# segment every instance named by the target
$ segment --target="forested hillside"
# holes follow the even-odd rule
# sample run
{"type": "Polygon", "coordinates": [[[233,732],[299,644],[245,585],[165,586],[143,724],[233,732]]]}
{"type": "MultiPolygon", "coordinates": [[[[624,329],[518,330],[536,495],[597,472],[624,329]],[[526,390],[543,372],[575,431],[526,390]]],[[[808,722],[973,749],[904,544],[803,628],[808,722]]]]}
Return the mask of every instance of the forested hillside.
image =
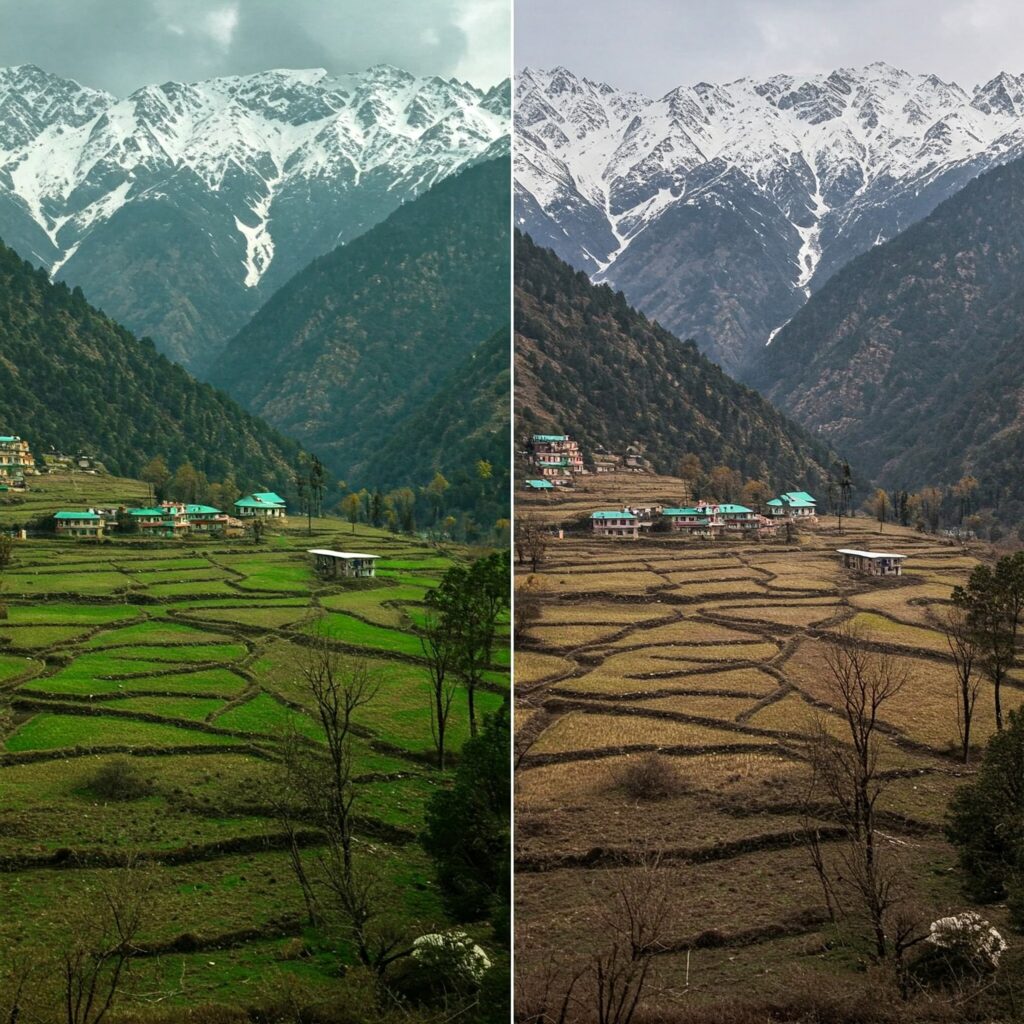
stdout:
{"type": "Polygon", "coordinates": [[[967,473],[978,479],[977,501],[1004,521],[1024,521],[1024,369],[1020,356],[1024,342],[1024,283],[1019,272],[1024,254],[1024,160],[987,172],[901,235],[861,256],[829,281],[774,340],[758,365],[754,382],[785,411],[847,453],[864,471],[886,487],[913,489],[925,484],[952,485],[967,473]]]}
{"type": "Polygon", "coordinates": [[[50,282],[46,272],[35,268],[6,246],[0,245],[0,432],[13,432],[28,439],[37,453],[52,447],[67,451],[85,450],[101,460],[112,473],[134,475],[152,456],[163,455],[172,469],[188,461],[214,481],[232,475],[240,488],[262,486],[290,490],[291,470],[299,448],[210,386],[198,383],[183,369],[156,351],[150,340],[140,340],[88,304],[80,290],[50,282]]]}
{"type": "Polygon", "coordinates": [[[278,292],[230,344],[210,376],[254,412],[317,451],[329,469],[353,485],[372,481],[383,489],[429,482],[431,465],[439,458],[452,474],[473,471],[479,440],[495,417],[493,377],[469,375],[466,387],[446,401],[438,397],[485,339],[508,328],[510,170],[506,159],[476,165],[440,183],[356,240],[315,261],[278,292]],[[424,411],[439,402],[446,408],[424,419],[424,411]],[[416,437],[418,456],[412,456],[406,439],[416,437]],[[442,427],[457,410],[457,424],[442,427]]]}
{"type": "Polygon", "coordinates": [[[817,487],[828,474],[829,452],[752,390],[732,380],[688,341],[681,341],[628,305],[622,294],[591,283],[585,273],[573,270],[551,251],[537,247],[528,236],[517,234],[515,255],[516,309],[516,430],[520,438],[535,430],[572,432],[587,449],[599,444],[618,452],[635,439],[641,441],[658,471],[674,471],[683,453],[697,453],[705,465],[721,464],[775,487],[817,487]]]}
{"type": "Polygon", "coordinates": [[[375,485],[400,469],[413,483],[426,484],[439,472],[449,484],[445,502],[454,509],[470,510],[479,525],[488,526],[509,515],[510,457],[510,404],[511,384],[509,331],[500,330],[475,350],[447,381],[441,390],[395,432],[379,451],[379,459],[367,467],[366,481],[375,485]]]}

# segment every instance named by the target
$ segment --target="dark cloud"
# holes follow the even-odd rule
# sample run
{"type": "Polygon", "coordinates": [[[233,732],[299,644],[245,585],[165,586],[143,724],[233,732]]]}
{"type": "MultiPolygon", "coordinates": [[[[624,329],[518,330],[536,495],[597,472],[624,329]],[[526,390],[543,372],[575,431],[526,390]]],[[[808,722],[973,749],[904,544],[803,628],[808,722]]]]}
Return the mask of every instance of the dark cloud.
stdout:
{"type": "Polygon", "coordinates": [[[143,84],[173,80],[193,80],[220,75],[249,73],[272,67],[324,67],[334,74],[357,70],[385,61],[418,74],[458,75],[485,87],[507,76],[510,66],[509,0],[31,0],[0,0],[0,66],[29,63],[122,96],[143,84]]]}
{"type": "Polygon", "coordinates": [[[968,87],[987,80],[1001,70],[1024,73],[1024,6],[1017,0],[628,0],[515,0],[515,59],[517,67],[564,65],[583,75],[657,96],[678,85],[787,72],[800,73],[824,71],[883,60],[916,73],[934,73],[968,87]]]}

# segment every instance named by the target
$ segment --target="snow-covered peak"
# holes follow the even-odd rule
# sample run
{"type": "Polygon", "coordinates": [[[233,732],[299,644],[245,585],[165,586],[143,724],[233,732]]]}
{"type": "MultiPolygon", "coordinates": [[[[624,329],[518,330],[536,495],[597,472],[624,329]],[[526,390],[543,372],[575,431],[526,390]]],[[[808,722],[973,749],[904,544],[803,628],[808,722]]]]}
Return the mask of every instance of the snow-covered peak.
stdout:
{"type": "MultiPolygon", "coordinates": [[[[994,147],[1024,121],[1024,76],[1002,74],[970,93],[934,74],[913,74],[881,60],[863,67],[846,67],[819,74],[778,74],[764,79],[742,78],[730,82],[681,85],[655,100],[580,77],[564,67],[524,70],[516,82],[517,183],[545,209],[578,202],[574,195],[591,204],[620,244],[598,260],[605,267],[672,204],[698,201],[689,191],[699,186],[704,197],[709,173],[726,168],[736,171],[792,220],[794,228],[814,246],[822,218],[838,215],[876,182],[900,182],[965,161],[994,147]]],[[[820,252],[800,254],[799,279],[807,279],[808,255],[812,272],[820,252]]]]}
{"type": "Polygon", "coordinates": [[[302,194],[336,180],[341,205],[367,181],[385,194],[373,207],[383,212],[485,153],[509,128],[508,86],[486,92],[460,80],[416,75],[381,63],[358,73],[331,75],[324,68],[296,69],[280,68],[189,83],[173,82],[148,85],[121,99],[27,66],[0,69],[0,195],[6,190],[48,237],[58,255],[35,255],[60,267],[92,229],[138,198],[166,198],[180,190],[184,181],[199,183],[228,208],[245,241],[247,256],[240,272],[248,285],[256,285],[275,257],[270,225],[278,196],[302,194]]]}

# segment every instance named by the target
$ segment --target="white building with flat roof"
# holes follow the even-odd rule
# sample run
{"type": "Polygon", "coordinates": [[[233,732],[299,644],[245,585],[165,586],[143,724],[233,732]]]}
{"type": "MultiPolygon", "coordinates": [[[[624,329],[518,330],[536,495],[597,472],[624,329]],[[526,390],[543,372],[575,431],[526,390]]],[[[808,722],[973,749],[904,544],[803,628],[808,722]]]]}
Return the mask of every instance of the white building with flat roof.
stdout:
{"type": "Polygon", "coordinates": [[[375,561],[381,556],[370,554],[345,552],[328,549],[309,549],[308,553],[314,556],[314,565],[317,572],[322,578],[366,578],[375,576],[375,561]]]}
{"type": "Polygon", "coordinates": [[[902,563],[906,555],[896,553],[874,552],[855,549],[837,549],[842,558],[842,563],[844,568],[871,575],[880,576],[902,576],[902,563]]]}

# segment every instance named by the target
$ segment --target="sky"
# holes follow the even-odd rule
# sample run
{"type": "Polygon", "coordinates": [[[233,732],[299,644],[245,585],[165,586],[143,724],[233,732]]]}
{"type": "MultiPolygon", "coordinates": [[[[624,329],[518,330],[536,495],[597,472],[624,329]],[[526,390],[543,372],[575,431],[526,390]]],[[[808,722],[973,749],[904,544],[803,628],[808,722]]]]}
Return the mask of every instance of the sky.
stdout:
{"type": "Polygon", "coordinates": [[[742,76],[767,77],[777,73],[815,73],[882,60],[914,73],[932,73],[968,88],[993,78],[1000,70],[1024,73],[1024,4],[1016,0],[695,0],[515,0],[515,65],[548,68],[562,64],[577,74],[656,97],[680,85],[729,81],[742,76]]]}
{"type": "Polygon", "coordinates": [[[324,67],[333,74],[354,71],[379,63],[389,63],[414,73],[456,77],[487,88],[510,75],[510,0],[30,0],[0,0],[0,66],[32,63],[58,75],[123,96],[143,85],[255,72],[274,67],[324,67]]]}

